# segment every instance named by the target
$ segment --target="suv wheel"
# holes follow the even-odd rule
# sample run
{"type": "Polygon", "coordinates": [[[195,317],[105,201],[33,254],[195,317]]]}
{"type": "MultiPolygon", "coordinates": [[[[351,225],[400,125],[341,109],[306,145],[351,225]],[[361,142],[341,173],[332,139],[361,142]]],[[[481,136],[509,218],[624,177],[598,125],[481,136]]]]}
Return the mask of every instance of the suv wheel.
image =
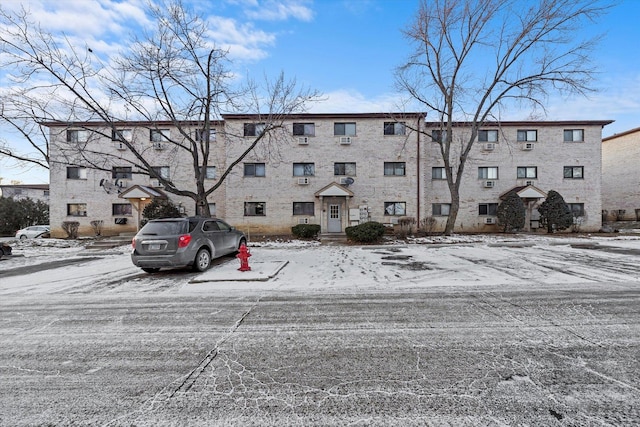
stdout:
{"type": "Polygon", "coordinates": [[[202,247],[197,253],[195,258],[193,267],[197,271],[203,272],[209,268],[211,263],[211,256],[208,250],[202,247]]]}

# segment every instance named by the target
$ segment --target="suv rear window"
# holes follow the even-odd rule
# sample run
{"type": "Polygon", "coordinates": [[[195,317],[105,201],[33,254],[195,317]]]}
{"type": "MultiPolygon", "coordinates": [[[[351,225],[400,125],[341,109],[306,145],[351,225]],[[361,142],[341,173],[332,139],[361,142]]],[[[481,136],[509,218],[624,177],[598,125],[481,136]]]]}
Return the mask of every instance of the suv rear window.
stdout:
{"type": "Polygon", "coordinates": [[[140,233],[147,235],[175,235],[184,234],[187,232],[186,229],[187,221],[163,221],[161,222],[149,222],[141,229],[140,233]]]}

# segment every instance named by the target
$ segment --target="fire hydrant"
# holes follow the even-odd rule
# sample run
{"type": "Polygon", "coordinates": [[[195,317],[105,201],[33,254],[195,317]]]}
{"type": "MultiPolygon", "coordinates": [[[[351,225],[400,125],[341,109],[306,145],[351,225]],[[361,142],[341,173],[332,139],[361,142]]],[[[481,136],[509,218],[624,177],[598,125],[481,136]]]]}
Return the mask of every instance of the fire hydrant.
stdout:
{"type": "Polygon", "coordinates": [[[251,267],[249,266],[248,259],[251,255],[248,250],[248,249],[245,244],[242,244],[239,249],[239,252],[236,257],[240,260],[240,264],[241,264],[240,268],[237,270],[242,271],[250,271],[251,267]]]}

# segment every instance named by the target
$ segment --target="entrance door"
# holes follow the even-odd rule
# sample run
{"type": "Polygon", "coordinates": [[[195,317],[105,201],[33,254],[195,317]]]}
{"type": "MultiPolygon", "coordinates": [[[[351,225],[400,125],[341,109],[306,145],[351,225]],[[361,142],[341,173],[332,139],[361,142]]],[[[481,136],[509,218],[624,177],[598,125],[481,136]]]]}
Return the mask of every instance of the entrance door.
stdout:
{"type": "Polygon", "coordinates": [[[339,204],[329,204],[328,209],[328,213],[327,232],[334,233],[338,233],[342,231],[341,210],[339,204]]]}

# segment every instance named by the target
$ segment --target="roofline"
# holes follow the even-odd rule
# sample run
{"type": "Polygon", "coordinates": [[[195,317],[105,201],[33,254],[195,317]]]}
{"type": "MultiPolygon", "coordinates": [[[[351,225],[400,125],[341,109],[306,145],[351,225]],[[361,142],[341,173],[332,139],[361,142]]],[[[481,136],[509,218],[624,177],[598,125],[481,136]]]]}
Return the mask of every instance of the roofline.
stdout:
{"type": "MultiPolygon", "coordinates": [[[[579,125],[592,126],[594,125],[605,126],[614,122],[616,120],[566,120],[548,121],[540,120],[526,121],[488,121],[483,123],[481,127],[484,128],[491,127],[514,126],[530,126],[534,125],[539,126],[572,126],[579,125]]],[[[463,127],[470,126],[473,122],[466,121],[464,122],[452,122],[453,127],[463,127]]],[[[424,122],[425,127],[440,127],[445,123],[441,122],[424,122]]]]}
{"type": "Polygon", "coordinates": [[[626,131],[609,136],[602,139],[602,142],[604,142],[615,139],[619,137],[625,136],[630,134],[635,133],[640,131],[640,127],[638,127],[626,131]]]}
{"type": "MultiPolygon", "coordinates": [[[[337,113],[305,113],[287,114],[279,115],[279,117],[283,117],[286,119],[303,119],[316,118],[320,119],[343,118],[360,118],[364,119],[369,118],[387,118],[391,119],[404,118],[425,118],[428,114],[424,112],[394,112],[362,113],[337,113]]],[[[269,117],[269,114],[252,114],[231,113],[227,114],[222,114],[223,119],[231,119],[235,120],[248,119],[258,119],[269,117]]]]}
{"type": "MultiPolygon", "coordinates": [[[[109,128],[113,126],[117,127],[128,126],[146,127],[151,129],[163,126],[174,126],[177,124],[184,126],[199,126],[203,121],[179,121],[177,122],[168,120],[156,121],[146,121],[136,120],[134,121],[115,121],[111,122],[99,121],[90,121],[68,122],[59,121],[47,122],[41,122],[40,124],[46,127],[90,127],[103,126],[109,128]]],[[[222,126],[224,122],[223,120],[211,120],[211,124],[218,126],[222,126]]]]}
{"type": "Polygon", "coordinates": [[[49,189],[50,185],[48,184],[0,184],[0,187],[7,188],[11,187],[12,188],[36,189],[40,190],[41,189],[49,189]]]}

